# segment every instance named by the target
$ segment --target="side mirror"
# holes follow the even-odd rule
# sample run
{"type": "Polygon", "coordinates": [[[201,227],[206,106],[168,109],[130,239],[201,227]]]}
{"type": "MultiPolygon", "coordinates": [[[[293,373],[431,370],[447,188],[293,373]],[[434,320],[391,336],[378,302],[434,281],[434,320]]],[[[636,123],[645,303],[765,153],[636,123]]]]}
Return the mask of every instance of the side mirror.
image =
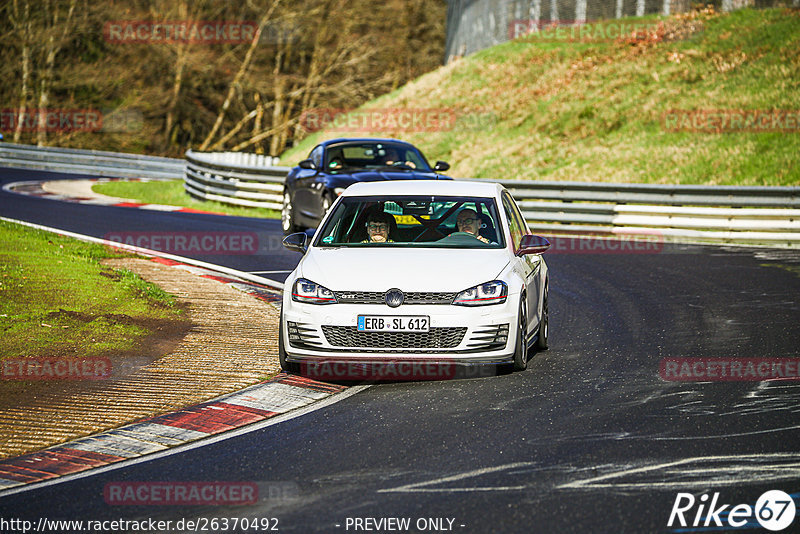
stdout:
{"type": "Polygon", "coordinates": [[[549,241],[543,237],[531,234],[527,234],[521,237],[519,248],[515,255],[520,256],[530,254],[540,254],[546,251],[551,246],[549,241]]]}
{"type": "Polygon", "coordinates": [[[449,169],[450,167],[449,163],[442,161],[437,161],[434,167],[435,172],[436,171],[445,171],[449,169]]]}
{"type": "Polygon", "coordinates": [[[300,168],[312,170],[316,170],[317,168],[313,161],[310,159],[306,159],[301,161],[300,161],[298,165],[300,168]]]}
{"type": "Polygon", "coordinates": [[[308,241],[309,239],[307,234],[303,232],[299,232],[288,235],[284,238],[282,242],[287,249],[304,254],[308,248],[308,241]]]}

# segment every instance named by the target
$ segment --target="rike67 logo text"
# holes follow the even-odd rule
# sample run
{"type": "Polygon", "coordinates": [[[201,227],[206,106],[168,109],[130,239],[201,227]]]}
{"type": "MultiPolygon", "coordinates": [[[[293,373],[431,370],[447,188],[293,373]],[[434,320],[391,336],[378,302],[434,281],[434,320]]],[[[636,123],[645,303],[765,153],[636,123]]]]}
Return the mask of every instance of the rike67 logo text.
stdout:
{"type": "Polygon", "coordinates": [[[732,507],[728,504],[720,504],[720,492],[715,492],[709,503],[709,494],[702,494],[698,500],[692,493],[678,493],[672,507],[667,526],[694,527],[709,527],[756,528],[760,527],[772,531],[780,531],[785,529],[793,523],[796,512],[795,502],[789,494],[779,490],[770,490],[761,495],[754,506],[747,504],[739,504],[732,507]]]}

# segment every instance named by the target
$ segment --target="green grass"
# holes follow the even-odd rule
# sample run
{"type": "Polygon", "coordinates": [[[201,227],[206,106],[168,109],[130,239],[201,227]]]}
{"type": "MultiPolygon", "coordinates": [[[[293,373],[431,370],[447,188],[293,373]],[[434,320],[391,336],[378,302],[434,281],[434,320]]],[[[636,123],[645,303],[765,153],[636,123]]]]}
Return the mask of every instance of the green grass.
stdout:
{"type": "Polygon", "coordinates": [[[784,270],[789,272],[796,276],[800,277],[800,266],[795,265],[779,264],[770,263],[768,264],[760,264],[760,266],[765,267],[772,267],[784,270]]]}
{"type": "Polygon", "coordinates": [[[145,182],[120,180],[96,184],[92,188],[95,192],[111,196],[129,199],[144,203],[168,205],[185,207],[208,212],[223,213],[229,215],[247,217],[280,218],[280,211],[262,208],[255,208],[232,206],[218,202],[197,200],[187,194],[184,189],[182,180],[156,181],[145,182]]]}
{"type": "MultiPolygon", "coordinates": [[[[401,137],[420,147],[430,161],[443,160],[451,162],[450,176],[495,179],[521,179],[740,185],[800,185],[800,126],[792,133],[768,132],[705,133],[690,131],[667,131],[663,117],[669,110],[800,110],[800,9],[775,8],[758,10],[744,9],[727,14],[704,12],[669,17],[651,16],[627,21],[663,22],[667,37],[652,42],[612,40],[540,42],[524,37],[479,52],[425,75],[399,89],[368,104],[364,108],[454,109],[461,115],[456,127],[434,132],[372,131],[358,135],[401,137]]],[[[282,164],[292,165],[304,158],[318,141],[352,134],[324,131],[311,135],[281,156],[282,164]]]]}
{"type": "Polygon", "coordinates": [[[184,312],[171,295],[127,270],[116,270],[101,265],[99,261],[104,258],[127,256],[98,245],[85,243],[0,220],[0,355],[0,359],[26,357],[97,357],[135,348],[139,342],[166,322],[184,320],[184,312]]]}

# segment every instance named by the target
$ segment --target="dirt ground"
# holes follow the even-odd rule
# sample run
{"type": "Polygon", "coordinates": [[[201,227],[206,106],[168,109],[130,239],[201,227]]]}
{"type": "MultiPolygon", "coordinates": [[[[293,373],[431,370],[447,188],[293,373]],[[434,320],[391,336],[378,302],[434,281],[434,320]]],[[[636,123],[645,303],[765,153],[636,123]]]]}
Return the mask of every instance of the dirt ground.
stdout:
{"type": "Polygon", "coordinates": [[[242,388],[274,375],[279,371],[277,347],[278,310],[272,305],[217,281],[148,260],[125,258],[105,261],[112,267],[129,269],[174,295],[187,312],[186,321],[146,325],[155,331],[136,350],[110,355],[111,371],[109,378],[97,380],[0,381],[0,459],[30,452],[204,401],[242,388]]]}

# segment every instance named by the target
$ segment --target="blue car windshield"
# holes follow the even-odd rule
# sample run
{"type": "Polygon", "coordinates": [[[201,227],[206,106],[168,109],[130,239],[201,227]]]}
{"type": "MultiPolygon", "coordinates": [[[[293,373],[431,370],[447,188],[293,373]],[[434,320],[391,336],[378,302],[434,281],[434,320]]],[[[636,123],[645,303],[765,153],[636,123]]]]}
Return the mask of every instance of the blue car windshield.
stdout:
{"type": "Polygon", "coordinates": [[[317,235],[314,245],[320,247],[387,247],[484,248],[505,248],[504,233],[495,200],[491,198],[467,197],[441,197],[428,195],[423,196],[371,197],[343,197],[317,235]]]}
{"type": "Polygon", "coordinates": [[[325,157],[324,168],[327,172],[334,173],[348,172],[355,169],[410,171],[433,172],[423,155],[412,146],[399,143],[379,142],[355,142],[331,145],[327,147],[325,157]]]}

